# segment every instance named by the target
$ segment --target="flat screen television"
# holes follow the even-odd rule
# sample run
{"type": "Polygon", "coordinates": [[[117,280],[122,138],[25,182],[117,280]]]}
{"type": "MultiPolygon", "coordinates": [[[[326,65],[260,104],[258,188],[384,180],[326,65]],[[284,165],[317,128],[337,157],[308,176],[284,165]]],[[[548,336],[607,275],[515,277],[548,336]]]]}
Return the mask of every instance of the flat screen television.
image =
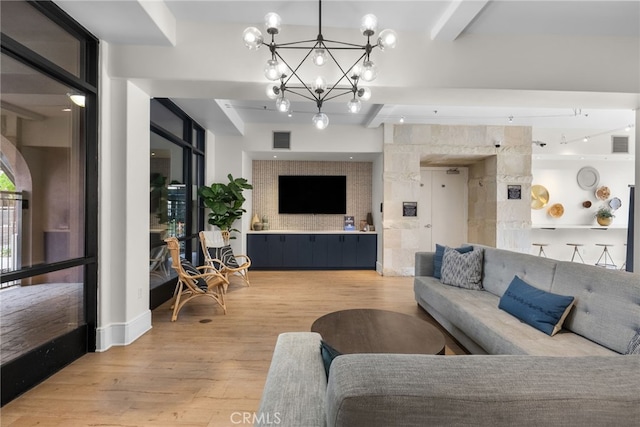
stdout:
{"type": "Polygon", "coordinates": [[[278,206],[280,214],[346,214],[346,176],[306,175],[301,176],[279,175],[278,180],[278,206]]]}

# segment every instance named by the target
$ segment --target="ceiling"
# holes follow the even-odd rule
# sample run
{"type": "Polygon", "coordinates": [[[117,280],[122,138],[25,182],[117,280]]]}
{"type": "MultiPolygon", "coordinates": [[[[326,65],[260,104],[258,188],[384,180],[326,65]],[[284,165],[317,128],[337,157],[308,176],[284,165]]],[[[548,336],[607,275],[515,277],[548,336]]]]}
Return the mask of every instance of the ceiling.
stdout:
{"type": "MultiPolygon", "coordinates": [[[[444,43],[455,44],[458,38],[470,36],[543,36],[554,35],[576,37],[640,37],[640,1],[495,1],[473,0],[427,1],[326,1],[321,4],[324,37],[330,32],[326,28],[352,28],[358,25],[360,17],[368,13],[377,15],[382,26],[392,28],[400,34],[411,32],[444,43]]],[[[412,101],[405,103],[377,98],[370,103],[364,103],[361,112],[354,115],[346,112],[345,102],[326,102],[322,109],[330,116],[331,125],[342,124],[376,127],[383,123],[422,123],[502,125],[510,123],[522,125],[600,129],[614,128],[634,121],[633,108],[638,108],[638,93],[626,98],[623,94],[602,100],[601,108],[586,93],[574,94],[575,102],[568,102],[565,92],[561,103],[549,93],[524,93],[517,91],[500,93],[488,99],[485,92],[477,93],[471,90],[447,91],[446,98],[431,97],[428,103],[412,101]],[[585,110],[579,107],[584,100],[589,100],[591,107],[585,110]]],[[[233,23],[261,27],[264,15],[272,10],[278,12],[286,25],[309,26],[310,37],[315,37],[318,24],[318,3],[314,1],[208,1],[170,0],[147,2],[133,0],[111,1],[89,0],[60,0],[55,2],[100,39],[116,45],[136,45],[169,46],[175,43],[175,35],[158,23],[157,15],[170,20],[211,24],[233,23]]],[[[292,116],[278,113],[273,102],[262,93],[256,93],[253,99],[213,99],[193,96],[193,91],[185,91],[185,96],[171,96],[183,109],[204,126],[218,133],[238,134],[231,118],[236,117],[244,123],[308,123],[316,109],[310,101],[292,101],[292,116]]],[[[257,53],[266,57],[266,50],[257,53]]]]}

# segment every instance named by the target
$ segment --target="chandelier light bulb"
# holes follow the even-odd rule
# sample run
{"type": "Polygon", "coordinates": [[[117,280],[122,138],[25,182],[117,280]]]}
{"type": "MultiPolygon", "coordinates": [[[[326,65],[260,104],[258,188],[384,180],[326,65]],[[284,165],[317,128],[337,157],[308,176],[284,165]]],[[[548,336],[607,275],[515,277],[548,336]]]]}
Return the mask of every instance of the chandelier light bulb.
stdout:
{"type": "Polygon", "coordinates": [[[397,41],[397,35],[394,31],[389,29],[384,29],[380,34],[378,38],[378,45],[383,52],[386,49],[392,49],[396,47],[397,41]]]}
{"type": "Polygon", "coordinates": [[[279,78],[285,78],[287,77],[289,68],[288,67],[284,62],[279,62],[278,65],[279,78]]]}
{"type": "Polygon", "coordinates": [[[329,119],[327,115],[323,113],[319,112],[320,113],[315,114],[312,119],[314,125],[317,129],[322,130],[326,128],[327,127],[329,123],[329,119]]]}
{"type": "Polygon", "coordinates": [[[265,15],[264,21],[265,19],[265,26],[269,34],[278,34],[280,30],[281,26],[281,17],[276,13],[272,12],[265,15]]]}
{"type": "Polygon", "coordinates": [[[349,77],[350,75],[351,79],[355,80],[360,78],[362,72],[362,68],[359,64],[355,64],[351,69],[349,72],[349,77]]]}
{"type": "Polygon", "coordinates": [[[269,83],[266,88],[266,94],[269,99],[271,99],[275,100],[278,96],[280,92],[280,91],[279,87],[271,83],[269,83]]]}
{"type": "Polygon", "coordinates": [[[317,66],[323,66],[326,64],[327,60],[327,54],[325,49],[316,49],[314,52],[312,59],[313,63],[317,66]]]}
{"type": "Polygon", "coordinates": [[[360,99],[364,101],[368,101],[371,97],[372,94],[370,88],[366,87],[358,89],[358,90],[357,94],[360,99]]]}
{"type": "Polygon", "coordinates": [[[273,59],[269,59],[266,64],[264,71],[265,77],[270,80],[274,81],[279,79],[281,75],[280,65],[277,60],[273,59]]]}
{"type": "Polygon", "coordinates": [[[353,98],[348,102],[347,106],[350,113],[358,113],[360,110],[362,105],[360,100],[353,98]]]}
{"type": "Polygon", "coordinates": [[[368,60],[363,62],[363,64],[361,77],[363,81],[369,82],[374,81],[377,76],[377,67],[372,61],[368,60]]]}
{"type": "Polygon", "coordinates": [[[244,30],[243,35],[243,40],[246,47],[250,50],[256,50],[261,47],[263,42],[263,38],[262,34],[258,28],[254,27],[249,27],[244,30]]]}
{"type": "Polygon", "coordinates": [[[321,76],[318,76],[314,81],[312,85],[314,92],[318,93],[322,93],[326,90],[327,86],[326,80],[321,76]]]}
{"type": "Polygon", "coordinates": [[[276,103],[276,107],[279,112],[281,112],[285,113],[289,111],[290,107],[290,101],[286,98],[283,96],[277,98],[276,103]]]}
{"type": "Polygon", "coordinates": [[[360,29],[363,35],[368,36],[374,35],[377,30],[378,21],[376,16],[372,14],[368,14],[363,16],[361,20],[361,24],[360,29]]]}

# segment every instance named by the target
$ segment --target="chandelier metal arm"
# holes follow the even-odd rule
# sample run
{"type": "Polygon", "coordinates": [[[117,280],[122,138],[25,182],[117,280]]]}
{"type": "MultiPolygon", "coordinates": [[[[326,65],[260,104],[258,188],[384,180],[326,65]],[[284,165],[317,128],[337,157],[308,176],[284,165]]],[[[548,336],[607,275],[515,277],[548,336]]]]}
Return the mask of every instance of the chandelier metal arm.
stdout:
{"type": "Polygon", "coordinates": [[[320,99],[324,102],[324,101],[328,101],[344,95],[353,93],[353,90],[349,89],[335,89],[338,90],[343,90],[343,92],[330,97],[327,97],[327,95],[332,91],[328,91],[326,95],[320,99]]]}

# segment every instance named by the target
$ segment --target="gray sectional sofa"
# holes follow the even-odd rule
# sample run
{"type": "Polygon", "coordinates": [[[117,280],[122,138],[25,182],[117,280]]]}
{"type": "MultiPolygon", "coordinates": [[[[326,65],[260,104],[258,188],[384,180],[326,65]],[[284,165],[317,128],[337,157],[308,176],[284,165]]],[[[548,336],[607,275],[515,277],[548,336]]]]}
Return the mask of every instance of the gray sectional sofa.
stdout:
{"type": "Polygon", "coordinates": [[[438,425],[535,426],[543,425],[600,426],[604,425],[635,426],[640,424],[640,355],[624,355],[640,329],[640,276],[586,265],[568,263],[485,247],[473,246],[484,251],[483,290],[468,290],[444,285],[433,277],[433,253],[416,253],[415,297],[417,301],[475,355],[469,356],[448,356],[369,354],[341,355],[334,360],[327,380],[320,352],[320,335],[309,332],[285,333],[278,337],[255,425],[272,425],[275,419],[280,426],[415,426],[438,425]],[[516,274],[531,284],[548,291],[576,297],[575,305],[564,322],[565,329],[552,337],[525,324],[498,308],[498,300],[516,274]]]}

